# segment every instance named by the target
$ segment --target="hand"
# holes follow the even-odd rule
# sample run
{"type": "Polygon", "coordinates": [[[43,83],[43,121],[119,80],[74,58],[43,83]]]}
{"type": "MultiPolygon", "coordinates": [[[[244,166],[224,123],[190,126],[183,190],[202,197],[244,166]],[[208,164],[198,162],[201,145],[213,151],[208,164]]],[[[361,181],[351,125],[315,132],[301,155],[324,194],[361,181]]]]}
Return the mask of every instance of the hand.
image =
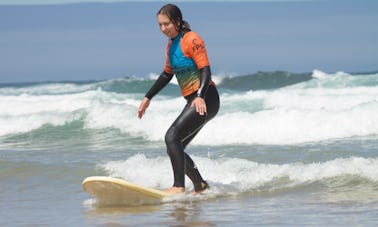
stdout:
{"type": "Polygon", "coordinates": [[[150,100],[147,98],[145,96],[141,103],[138,110],[138,118],[140,118],[141,119],[149,105],[150,104],[150,100]]]}
{"type": "Polygon", "coordinates": [[[206,104],[204,99],[200,97],[196,97],[192,102],[191,107],[196,107],[196,111],[201,115],[206,115],[204,114],[208,111],[207,110],[206,104]]]}

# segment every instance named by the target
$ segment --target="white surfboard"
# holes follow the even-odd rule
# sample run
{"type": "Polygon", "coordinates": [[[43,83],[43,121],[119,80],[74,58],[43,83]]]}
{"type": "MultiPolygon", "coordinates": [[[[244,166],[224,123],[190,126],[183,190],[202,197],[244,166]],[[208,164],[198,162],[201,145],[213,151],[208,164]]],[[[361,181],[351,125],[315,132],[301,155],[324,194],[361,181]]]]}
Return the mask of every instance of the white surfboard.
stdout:
{"type": "Polygon", "coordinates": [[[91,177],[87,177],[82,183],[83,189],[88,193],[93,196],[96,200],[96,204],[103,206],[119,206],[123,205],[127,206],[148,205],[161,203],[164,197],[172,195],[160,190],[149,188],[122,180],[122,179],[103,176],[93,176],[91,177]]]}

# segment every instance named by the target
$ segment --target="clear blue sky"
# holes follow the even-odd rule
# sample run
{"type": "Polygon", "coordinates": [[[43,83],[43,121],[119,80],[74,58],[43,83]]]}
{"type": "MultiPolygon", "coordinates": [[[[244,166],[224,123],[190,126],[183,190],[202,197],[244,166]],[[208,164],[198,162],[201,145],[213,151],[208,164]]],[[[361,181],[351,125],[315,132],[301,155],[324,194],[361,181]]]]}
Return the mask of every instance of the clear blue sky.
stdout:
{"type": "MultiPolygon", "coordinates": [[[[292,72],[310,72],[315,69],[327,72],[343,71],[348,72],[378,71],[378,1],[372,0],[350,1],[352,0],[292,1],[258,1],[220,2],[176,1],[193,30],[199,33],[205,41],[209,53],[213,74],[221,73],[246,74],[258,71],[267,71],[282,70],[292,72]]],[[[126,76],[145,76],[151,73],[160,73],[163,67],[167,39],[159,30],[156,20],[156,12],[165,2],[161,1],[147,2],[131,2],[113,1],[105,3],[55,4],[61,2],[84,2],[86,1],[32,0],[0,0],[0,83],[40,81],[84,80],[98,80],[116,78],[126,76]]]]}

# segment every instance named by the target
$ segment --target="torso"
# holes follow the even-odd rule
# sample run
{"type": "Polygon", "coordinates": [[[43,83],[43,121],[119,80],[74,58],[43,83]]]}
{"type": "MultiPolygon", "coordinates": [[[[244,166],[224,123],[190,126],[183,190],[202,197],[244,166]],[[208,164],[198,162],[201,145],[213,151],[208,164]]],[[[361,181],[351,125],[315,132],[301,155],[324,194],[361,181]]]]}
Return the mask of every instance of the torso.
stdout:
{"type": "MultiPolygon", "coordinates": [[[[175,74],[181,89],[183,97],[189,95],[195,92],[199,89],[200,83],[199,73],[199,69],[205,66],[209,66],[209,62],[207,56],[206,50],[204,44],[202,40],[195,32],[189,32],[184,35],[181,33],[175,38],[169,41],[167,48],[167,60],[165,68],[165,71],[175,74]]],[[[211,84],[215,84],[212,81],[211,84]]]]}

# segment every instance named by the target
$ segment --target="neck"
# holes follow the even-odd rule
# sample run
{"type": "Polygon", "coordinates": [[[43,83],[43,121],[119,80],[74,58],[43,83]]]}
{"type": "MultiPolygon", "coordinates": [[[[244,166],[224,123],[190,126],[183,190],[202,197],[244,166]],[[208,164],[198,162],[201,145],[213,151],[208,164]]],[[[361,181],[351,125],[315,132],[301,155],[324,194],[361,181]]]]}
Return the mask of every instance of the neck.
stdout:
{"type": "Polygon", "coordinates": [[[173,40],[181,36],[182,36],[182,32],[180,32],[174,37],[170,39],[173,40]]]}

